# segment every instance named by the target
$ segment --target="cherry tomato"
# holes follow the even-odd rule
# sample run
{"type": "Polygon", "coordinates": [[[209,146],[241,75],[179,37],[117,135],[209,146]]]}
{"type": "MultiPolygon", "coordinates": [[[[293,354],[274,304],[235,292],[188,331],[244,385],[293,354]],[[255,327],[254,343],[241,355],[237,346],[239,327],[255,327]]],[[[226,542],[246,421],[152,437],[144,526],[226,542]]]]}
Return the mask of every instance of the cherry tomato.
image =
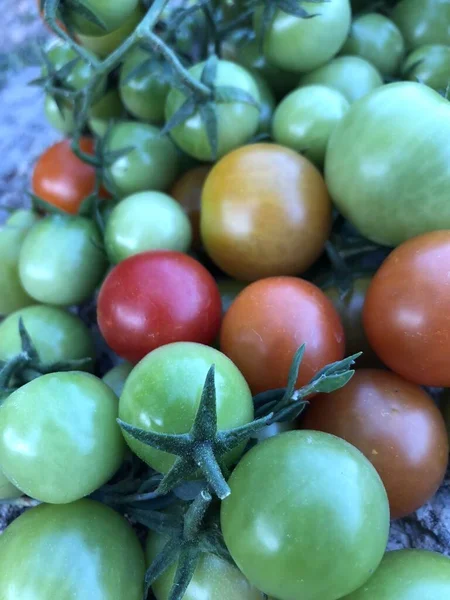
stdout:
{"type": "Polygon", "coordinates": [[[445,93],[447,86],[450,82],[450,46],[434,44],[421,46],[409,54],[403,65],[402,71],[404,78],[422,83],[440,92],[445,93]]]}
{"type": "Polygon", "coordinates": [[[289,277],[277,277],[260,280],[246,287],[235,300],[224,317],[220,338],[220,348],[237,365],[249,384],[254,394],[271,389],[286,387],[289,370],[295,353],[302,344],[306,344],[305,356],[299,372],[297,387],[306,384],[316,372],[327,364],[343,358],[345,345],[343,328],[338,315],[333,306],[320,289],[305,280],[289,277]]]}
{"type": "Polygon", "coordinates": [[[404,378],[421,385],[450,387],[450,347],[448,343],[450,336],[450,322],[447,317],[450,309],[449,291],[450,285],[445,274],[450,272],[450,231],[435,231],[410,239],[399,246],[389,255],[375,275],[367,294],[363,315],[364,326],[369,342],[384,364],[404,378]]]}
{"type": "Polygon", "coordinates": [[[103,36],[121,27],[125,20],[129,19],[136,10],[140,0],[83,0],[83,6],[91,13],[93,18],[89,19],[84,16],[82,10],[77,10],[76,6],[73,8],[69,6],[66,11],[66,17],[75,31],[75,32],[91,36],[103,36]]]}
{"type": "Polygon", "coordinates": [[[133,365],[127,362],[124,362],[110,369],[103,377],[103,380],[114,392],[119,399],[121,396],[125,382],[128,376],[133,368],[133,365]]]}
{"type": "Polygon", "coordinates": [[[177,341],[192,341],[208,344],[213,341],[220,327],[221,317],[221,298],[215,281],[205,268],[198,262],[187,255],[171,251],[153,251],[135,255],[121,262],[109,273],[100,290],[97,315],[100,329],[110,347],[118,354],[131,362],[137,362],[149,352],[162,345],[177,341]]]}
{"type": "Polygon", "coordinates": [[[201,235],[207,253],[221,269],[234,278],[249,281],[276,275],[294,275],[304,272],[321,254],[331,226],[331,201],[321,174],[308,160],[291,150],[278,145],[265,143],[246,146],[233,151],[222,159],[214,166],[205,183],[202,196],[201,217],[201,235]]]}
{"type": "Polygon", "coordinates": [[[446,428],[442,417],[431,397],[418,386],[390,372],[373,369],[360,369],[346,386],[328,395],[322,394],[315,397],[302,420],[302,426],[306,429],[319,430],[341,437],[358,448],[372,463],[377,470],[386,488],[392,518],[399,518],[414,512],[432,497],[443,481],[447,466],[449,449],[446,428]]]}
{"type": "Polygon", "coordinates": [[[401,31],[406,41],[407,48],[412,49],[428,44],[449,44],[450,35],[449,31],[450,15],[450,5],[447,0],[400,0],[393,9],[391,17],[401,31]]]}
{"type": "Polygon", "coordinates": [[[198,249],[201,245],[200,230],[200,215],[201,195],[205,181],[211,169],[209,166],[199,166],[184,173],[175,183],[170,191],[170,195],[181,204],[189,218],[192,226],[193,238],[193,246],[198,249]]]}

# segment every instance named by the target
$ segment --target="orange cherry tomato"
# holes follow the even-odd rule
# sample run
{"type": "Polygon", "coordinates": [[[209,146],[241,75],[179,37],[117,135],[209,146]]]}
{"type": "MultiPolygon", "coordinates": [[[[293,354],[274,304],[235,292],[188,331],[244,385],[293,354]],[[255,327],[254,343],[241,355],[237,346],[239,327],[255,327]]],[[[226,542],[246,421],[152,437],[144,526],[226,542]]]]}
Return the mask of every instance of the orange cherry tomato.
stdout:
{"type": "Polygon", "coordinates": [[[307,281],[292,277],[274,277],[260,280],[251,284],[242,291],[225,314],[220,335],[220,348],[236,365],[243,374],[254,394],[271,389],[286,387],[289,370],[295,353],[302,344],[306,343],[306,351],[301,365],[297,382],[298,387],[307,383],[315,373],[329,363],[343,359],[345,347],[344,331],[338,315],[332,304],[319,288],[307,281]]]}
{"type": "Polygon", "coordinates": [[[201,236],[207,253],[220,268],[234,278],[246,281],[251,281],[270,276],[300,274],[313,264],[322,252],[331,227],[331,201],[322,176],[315,166],[304,157],[289,149],[275,144],[261,143],[241,147],[225,156],[214,166],[207,178],[203,189],[201,211],[201,236]]]}

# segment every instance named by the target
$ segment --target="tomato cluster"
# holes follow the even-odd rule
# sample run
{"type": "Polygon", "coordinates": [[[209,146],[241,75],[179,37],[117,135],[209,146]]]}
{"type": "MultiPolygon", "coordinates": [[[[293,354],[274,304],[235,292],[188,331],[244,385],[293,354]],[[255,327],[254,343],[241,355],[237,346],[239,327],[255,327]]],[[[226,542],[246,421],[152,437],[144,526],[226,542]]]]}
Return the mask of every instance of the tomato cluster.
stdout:
{"type": "Polygon", "coordinates": [[[447,197],[450,186],[450,5],[440,0],[404,0],[374,4],[365,0],[268,0],[256,3],[234,0],[172,2],[128,0],[39,1],[39,7],[57,38],[44,50],[42,72],[46,115],[65,138],[42,153],[31,178],[33,209],[14,211],[0,230],[0,502],[30,507],[0,536],[0,599],[190,600],[449,600],[450,559],[418,549],[386,553],[390,520],[409,516],[430,500],[443,482],[449,458],[450,320],[450,211],[447,197]]]}

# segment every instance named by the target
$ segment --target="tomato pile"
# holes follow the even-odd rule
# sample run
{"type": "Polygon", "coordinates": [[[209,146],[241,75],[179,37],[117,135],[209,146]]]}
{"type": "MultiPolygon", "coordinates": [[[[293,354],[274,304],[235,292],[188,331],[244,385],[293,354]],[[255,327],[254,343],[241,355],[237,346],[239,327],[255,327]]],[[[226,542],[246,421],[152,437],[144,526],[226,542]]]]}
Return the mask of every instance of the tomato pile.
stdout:
{"type": "Polygon", "coordinates": [[[38,158],[31,181],[32,208],[12,211],[0,234],[0,503],[29,508],[0,536],[0,600],[143,600],[449,600],[450,558],[420,549],[386,552],[390,520],[409,516],[432,498],[444,480],[449,457],[450,321],[450,4],[445,0],[249,0],[42,0],[38,7],[55,36],[43,50],[41,77],[33,83],[44,88],[46,116],[63,137],[38,158]]]}

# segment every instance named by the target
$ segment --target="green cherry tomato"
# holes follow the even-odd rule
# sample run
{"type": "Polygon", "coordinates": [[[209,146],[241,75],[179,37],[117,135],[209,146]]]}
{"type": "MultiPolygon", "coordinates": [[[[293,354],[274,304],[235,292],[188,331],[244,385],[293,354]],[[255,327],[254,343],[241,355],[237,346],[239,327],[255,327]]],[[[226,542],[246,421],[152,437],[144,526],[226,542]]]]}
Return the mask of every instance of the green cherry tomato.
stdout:
{"type": "Polygon", "coordinates": [[[392,13],[391,17],[398,26],[404,37],[408,49],[413,49],[426,44],[439,44],[450,45],[450,3],[446,0],[401,0],[395,7],[392,13]]]}
{"type": "Polygon", "coordinates": [[[256,70],[252,75],[257,85],[260,98],[260,104],[259,125],[257,133],[269,133],[271,130],[272,118],[276,105],[276,101],[273,92],[265,80],[256,70]]]}
{"type": "Polygon", "coordinates": [[[105,168],[107,183],[120,198],[139,191],[150,190],[165,190],[172,184],[178,174],[178,155],[177,150],[169,137],[160,135],[160,130],[151,125],[137,122],[127,121],[113,126],[109,132],[105,144],[105,153],[124,150],[124,154],[116,159],[105,168]]]}
{"type": "MultiPolygon", "coordinates": [[[[224,430],[249,423],[253,418],[253,406],[251,394],[248,386],[238,369],[224,354],[210,347],[190,342],[179,342],[163,346],[151,352],[133,369],[126,382],[120,399],[119,415],[122,420],[142,429],[159,433],[188,433],[194,421],[208,369],[214,364],[217,398],[217,409],[218,429],[224,430]]],[[[166,473],[173,466],[175,459],[173,455],[151,448],[125,434],[125,438],[132,451],[148,464],[161,473],[166,473]]],[[[227,463],[231,464],[242,452],[242,446],[238,446],[227,455],[227,463]]]]}
{"type": "Polygon", "coordinates": [[[354,19],[348,39],[339,53],[343,55],[356,55],[373,64],[383,76],[392,76],[397,73],[405,52],[405,42],[399,29],[389,18],[377,13],[366,13],[354,19]]]}
{"type": "Polygon", "coordinates": [[[386,85],[372,92],[353,106],[337,126],[330,138],[326,157],[325,172],[328,188],[337,208],[359,231],[362,235],[379,244],[394,246],[410,238],[432,230],[450,228],[450,206],[448,202],[448,193],[450,178],[450,103],[427,86],[411,82],[399,82],[386,85]]]}
{"type": "Polygon", "coordinates": [[[109,386],[114,392],[119,399],[121,395],[126,381],[133,367],[132,363],[124,362],[114,367],[110,370],[103,376],[103,380],[105,384],[109,386]]]}
{"type": "MultiPolygon", "coordinates": [[[[234,100],[216,104],[217,129],[218,137],[218,153],[217,158],[246,143],[256,132],[258,128],[260,111],[259,107],[260,97],[257,84],[251,74],[241,66],[225,60],[220,60],[217,65],[217,70],[214,82],[215,86],[233,87],[245,92],[254,99],[256,106],[247,103],[234,100]]],[[[177,145],[186,153],[202,161],[211,161],[213,157],[205,126],[198,110],[183,123],[172,129],[170,134],[177,145]]],[[[186,101],[186,96],[176,88],[172,88],[167,98],[165,113],[167,122],[186,101]]],[[[191,76],[199,81],[206,63],[199,63],[189,70],[191,76]]]]}
{"type": "Polygon", "coordinates": [[[0,470],[0,500],[10,500],[18,498],[22,495],[22,492],[12,484],[0,470]]]}
{"type": "MultiPolygon", "coordinates": [[[[298,7],[303,9],[310,15],[316,15],[312,18],[302,18],[278,9],[265,34],[263,47],[265,55],[270,63],[282,69],[299,73],[313,70],[324,64],[336,55],[342,46],[348,34],[351,21],[351,10],[349,0],[335,0],[325,3],[297,0],[298,7]]],[[[254,28],[258,35],[261,31],[263,8],[256,8],[254,15],[254,28]]]]}
{"type": "Polygon", "coordinates": [[[450,46],[438,45],[425,45],[418,48],[409,54],[403,65],[402,71],[404,78],[424,84],[440,92],[444,92],[450,83],[450,46]]]}
{"type": "Polygon", "coordinates": [[[20,280],[18,266],[21,247],[29,229],[37,219],[36,215],[30,211],[18,211],[16,215],[12,215],[0,229],[0,316],[9,314],[21,308],[35,303],[35,300],[27,294],[20,280]],[[19,212],[21,216],[16,216],[19,212]]]}
{"type": "Polygon", "coordinates": [[[94,292],[106,269],[106,259],[102,250],[100,234],[95,224],[87,218],[76,216],[50,215],[35,224],[29,232],[21,248],[19,262],[19,272],[22,285],[30,296],[41,302],[63,306],[80,303],[88,299],[94,292]]]}
{"type": "Polygon", "coordinates": [[[303,154],[319,167],[323,166],[328,140],[333,130],[348,110],[350,105],[347,99],[337,90],[321,85],[311,85],[292,91],[278,106],[273,117],[272,137],[279,144],[293,149],[303,154]]]}
{"type": "Polygon", "coordinates": [[[24,308],[8,316],[0,325],[0,361],[6,361],[18,355],[21,350],[21,343],[19,331],[19,320],[22,319],[25,327],[32,340],[41,361],[46,364],[86,358],[91,358],[91,363],[82,370],[92,370],[95,356],[94,342],[90,331],[80,318],[59,308],[42,305],[37,305],[24,308]]]}
{"type": "Polygon", "coordinates": [[[72,502],[91,493],[104,484],[112,477],[122,462],[124,451],[123,437],[116,421],[118,409],[117,397],[107,385],[91,374],[79,372],[63,372],[44,375],[21,387],[5,399],[0,408],[0,462],[3,472],[10,481],[26,494],[43,502],[62,504],[72,502]]]}
{"type": "Polygon", "coordinates": [[[119,90],[123,103],[129,112],[139,120],[158,125],[164,123],[164,109],[166,100],[170,87],[169,71],[164,61],[137,47],[127,55],[120,72],[119,90]]]}
{"type": "Polygon", "coordinates": [[[226,545],[238,567],[253,585],[267,594],[282,600],[336,600],[358,588],[368,579],[383,557],[389,533],[389,511],[386,493],[380,478],[371,464],[355,447],[332,435],[309,431],[290,431],[270,438],[253,447],[240,461],[228,481],[232,493],[221,503],[221,525],[226,545]]]}
{"type": "Polygon", "coordinates": [[[73,107],[64,103],[59,107],[54,98],[50,95],[46,95],[44,103],[44,109],[46,117],[50,125],[57,130],[66,135],[72,134],[76,128],[73,107]]]}
{"type": "Polygon", "coordinates": [[[145,559],[139,542],[132,528],[123,517],[107,506],[91,500],[82,500],[71,504],[59,506],[41,505],[26,512],[13,522],[2,535],[0,543],[0,575],[2,600],[53,600],[57,598],[78,600],[142,600],[144,583],[145,559]]]}
{"type": "Polygon", "coordinates": [[[341,92],[346,98],[351,103],[363,97],[374,89],[383,85],[383,81],[381,76],[375,67],[367,61],[359,57],[353,56],[343,56],[335,59],[323,66],[303,76],[300,81],[301,86],[316,84],[328,86],[341,92]]]}
{"type": "Polygon", "coordinates": [[[83,0],[82,4],[92,15],[94,19],[88,19],[75,7],[66,9],[66,17],[76,33],[92,36],[103,36],[114,31],[121,27],[124,23],[136,10],[140,0],[83,0]],[[98,25],[94,20],[98,20],[98,25]]]}
{"type": "Polygon", "coordinates": [[[386,553],[379,567],[371,578],[359,589],[341,600],[447,600],[450,596],[450,559],[446,556],[433,552],[422,550],[401,550],[386,553]]]}
{"type": "Polygon", "coordinates": [[[125,115],[125,110],[117,90],[111,89],[106,92],[104,96],[97,101],[90,109],[88,123],[89,127],[94,134],[100,137],[104,135],[110,126],[111,121],[118,120],[125,115]]]}
{"type": "MultiPolygon", "coordinates": [[[[241,600],[263,600],[263,594],[251,585],[237,568],[229,562],[209,552],[203,552],[200,557],[189,586],[183,596],[183,600],[241,600]]],[[[168,568],[156,581],[152,586],[153,591],[157,600],[169,600],[176,570],[177,562],[168,568]]],[[[151,532],[147,538],[146,549],[147,564],[150,566],[167,541],[167,537],[151,532]]]]}
{"type": "Polygon", "coordinates": [[[166,194],[154,191],[136,193],[122,200],[113,210],[107,222],[105,233],[105,245],[108,256],[112,263],[117,263],[133,255],[150,250],[172,250],[186,253],[190,246],[192,238],[192,229],[189,219],[178,202],[166,194]]]}

